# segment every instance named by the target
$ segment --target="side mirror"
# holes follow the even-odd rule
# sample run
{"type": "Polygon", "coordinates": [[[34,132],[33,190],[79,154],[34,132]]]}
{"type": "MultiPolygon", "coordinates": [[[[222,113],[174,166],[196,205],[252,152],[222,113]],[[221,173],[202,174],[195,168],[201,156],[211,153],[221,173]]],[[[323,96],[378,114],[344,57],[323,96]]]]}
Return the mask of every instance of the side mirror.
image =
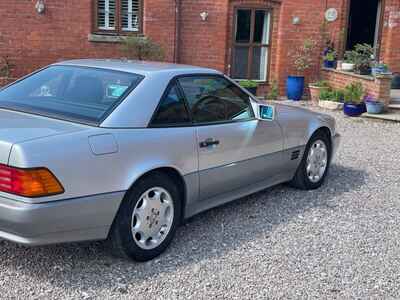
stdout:
{"type": "Polygon", "coordinates": [[[255,106],[256,116],[257,119],[261,120],[270,121],[274,120],[275,116],[275,108],[273,105],[261,104],[257,103],[255,106]]]}

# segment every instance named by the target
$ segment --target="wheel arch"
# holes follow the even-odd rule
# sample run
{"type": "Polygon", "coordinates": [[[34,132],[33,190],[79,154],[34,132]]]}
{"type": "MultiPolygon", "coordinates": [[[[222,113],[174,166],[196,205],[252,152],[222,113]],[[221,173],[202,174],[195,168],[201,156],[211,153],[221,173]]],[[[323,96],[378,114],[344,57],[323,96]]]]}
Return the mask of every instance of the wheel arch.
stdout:
{"type": "Polygon", "coordinates": [[[181,222],[183,219],[186,206],[187,198],[187,185],[184,177],[179,170],[173,167],[169,166],[159,166],[144,172],[135,179],[134,179],[126,193],[126,195],[129,193],[138,181],[146,177],[151,176],[154,174],[159,173],[166,175],[173,180],[177,187],[181,197],[182,205],[181,218],[181,222]]]}
{"type": "Polygon", "coordinates": [[[332,146],[332,141],[333,135],[331,130],[328,126],[322,125],[322,126],[315,128],[311,133],[308,138],[307,142],[314,136],[319,133],[322,133],[327,136],[330,142],[330,145],[328,146],[332,146]]]}

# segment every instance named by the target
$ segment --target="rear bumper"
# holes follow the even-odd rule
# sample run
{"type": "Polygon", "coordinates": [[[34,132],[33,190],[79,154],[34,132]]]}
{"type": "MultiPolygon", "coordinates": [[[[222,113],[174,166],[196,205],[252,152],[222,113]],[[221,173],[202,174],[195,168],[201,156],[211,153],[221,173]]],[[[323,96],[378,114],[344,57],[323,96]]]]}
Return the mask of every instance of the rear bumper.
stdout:
{"type": "Polygon", "coordinates": [[[340,134],[336,133],[334,137],[333,135],[332,142],[333,142],[332,145],[333,145],[332,158],[334,158],[341,143],[341,139],[342,139],[340,134]]]}
{"type": "Polygon", "coordinates": [[[107,238],[108,233],[121,202],[124,196],[124,192],[117,192],[74,199],[38,204],[29,204],[0,197],[0,238],[12,241],[18,243],[32,246],[49,244],[103,239],[107,238]]]}

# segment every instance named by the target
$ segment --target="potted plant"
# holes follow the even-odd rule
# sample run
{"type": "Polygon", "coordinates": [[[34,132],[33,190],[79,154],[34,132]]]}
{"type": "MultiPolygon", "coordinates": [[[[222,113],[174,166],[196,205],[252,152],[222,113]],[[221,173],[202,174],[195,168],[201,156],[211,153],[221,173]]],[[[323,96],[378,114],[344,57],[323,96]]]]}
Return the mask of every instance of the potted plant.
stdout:
{"type": "Polygon", "coordinates": [[[329,83],[326,81],[322,80],[314,83],[309,84],[310,96],[312,102],[316,104],[317,104],[320,98],[320,94],[322,90],[330,89],[329,88],[329,83]]]}
{"type": "Polygon", "coordinates": [[[271,83],[269,93],[267,95],[267,100],[277,100],[279,96],[279,88],[277,80],[273,80],[271,83]]]}
{"type": "Polygon", "coordinates": [[[319,104],[320,107],[332,110],[339,110],[343,108],[343,104],[344,92],[341,90],[330,89],[326,89],[321,91],[320,97],[319,104]]]}
{"type": "Polygon", "coordinates": [[[366,107],[364,101],[363,103],[364,90],[362,85],[359,81],[355,83],[351,83],[345,87],[344,96],[344,114],[348,116],[355,117],[359,116],[363,113],[366,112],[366,107]]]}
{"type": "Polygon", "coordinates": [[[381,74],[387,73],[389,72],[388,65],[382,62],[376,62],[372,67],[371,72],[373,76],[375,76],[381,74]]]}
{"type": "Polygon", "coordinates": [[[346,52],[346,56],[351,58],[351,59],[354,63],[354,68],[355,72],[361,75],[370,75],[371,73],[371,67],[374,55],[374,49],[368,44],[357,44],[354,49],[355,50],[348,51],[346,52]]]}
{"type": "Polygon", "coordinates": [[[335,68],[337,58],[337,54],[334,48],[334,44],[333,43],[329,41],[327,44],[326,48],[324,49],[323,58],[324,67],[327,68],[335,68]]]}
{"type": "Polygon", "coordinates": [[[297,48],[292,52],[290,54],[293,59],[293,64],[294,68],[299,75],[294,75],[288,76],[287,83],[287,97],[292,100],[297,101],[301,100],[304,92],[304,85],[305,81],[304,72],[312,67],[313,63],[313,56],[316,45],[315,41],[308,39],[307,38],[301,46],[297,48]]]}
{"type": "Polygon", "coordinates": [[[384,109],[384,103],[381,102],[376,100],[373,96],[369,95],[367,95],[364,97],[364,101],[366,105],[366,109],[369,114],[379,114],[383,113],[384,109]]]}
{"type": "Polygon", "coordinates": [[[345,53],[344,60],[341,65],[341,70],[348,72],[353,72],[354,70],[355,65],[354,62],[354,53],[350,51],[348,51],[345,53]]]}
{"type": "Polygon", "coordinates": [[[243,80],[239,81],[240,86],[241,86],[247,90],[249,92],[254,95],[256,95],[257,91],[258,83],[256,81],[252,80],[243,80]]]}

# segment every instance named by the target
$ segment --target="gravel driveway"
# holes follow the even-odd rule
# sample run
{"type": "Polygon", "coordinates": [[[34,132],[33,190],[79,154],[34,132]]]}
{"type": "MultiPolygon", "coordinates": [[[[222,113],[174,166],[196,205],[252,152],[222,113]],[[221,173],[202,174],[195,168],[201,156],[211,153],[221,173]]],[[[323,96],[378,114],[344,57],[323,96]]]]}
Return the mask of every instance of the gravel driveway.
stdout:
{"type": "Polygon", "coordinates": [[[139,264],[110,257],[103,243],[76,244],[33,248],[27,248],[4,241],[0,242],[0,298],[58,298],[89,299],[93,298],[138,299],[203,299],[215,298],[238,299],[271,298],[334,298],[338,299],[359,298],[400,298],[400,124],[344,118],[341,113],[331,113],[337,117],[339,132],[343,134],[342,146],[331,169],[328,181],[322,189],[310,192],[299,191],[282,185],[264,191],[194,217],[179,229],[175,241],[165,255],[151,262],[139,264]]]}

